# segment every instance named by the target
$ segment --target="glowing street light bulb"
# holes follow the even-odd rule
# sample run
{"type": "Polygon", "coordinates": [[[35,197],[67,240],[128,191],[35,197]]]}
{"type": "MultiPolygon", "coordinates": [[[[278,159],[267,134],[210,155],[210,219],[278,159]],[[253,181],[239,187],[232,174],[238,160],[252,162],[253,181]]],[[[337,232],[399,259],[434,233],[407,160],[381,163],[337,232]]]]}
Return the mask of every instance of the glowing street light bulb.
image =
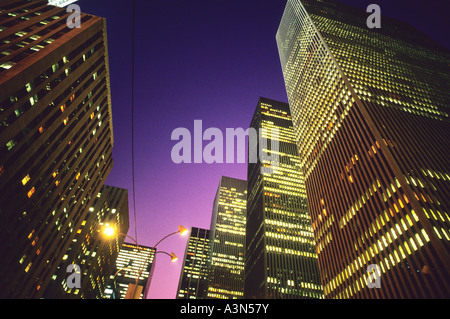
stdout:
{"type": "Polygon", "coordinates": [[[110,226],[106,226],[103,231],[103,232],[106,236],[110,237],[114,236],[115,232],[114,227],[110,226]]]}
{"type": "Polygon", "coordinates": [[[181,225],[178,226],[179,232],[182,236],[183,235],[187,233],[188,231],[188,229],[187,229],[181,225]]]}

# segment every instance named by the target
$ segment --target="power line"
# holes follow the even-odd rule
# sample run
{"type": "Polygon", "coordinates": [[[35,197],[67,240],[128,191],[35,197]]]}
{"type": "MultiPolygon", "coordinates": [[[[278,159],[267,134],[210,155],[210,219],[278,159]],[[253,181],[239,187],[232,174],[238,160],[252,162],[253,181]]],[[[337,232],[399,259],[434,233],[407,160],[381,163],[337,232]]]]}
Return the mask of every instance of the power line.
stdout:
{"type": "Polygon", "coordinates": [[[135,172],[134,165],[135,161],[134,156],[134,60],[135,38],[135,0],[133,0],[132,11],[132,41],[131,74],[131,133],[132,161],[132,181],[133,203],[133,210],[135,234],[134,236],[137,242],[137,230],[136,211],[135,188],[135,172]]]}

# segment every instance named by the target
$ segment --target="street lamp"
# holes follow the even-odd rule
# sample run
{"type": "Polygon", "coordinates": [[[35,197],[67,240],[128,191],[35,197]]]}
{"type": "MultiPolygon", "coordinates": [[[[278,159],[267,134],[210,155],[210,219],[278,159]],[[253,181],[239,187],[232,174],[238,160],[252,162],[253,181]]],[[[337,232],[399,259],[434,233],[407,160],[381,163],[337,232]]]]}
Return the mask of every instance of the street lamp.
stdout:
{"type": "MultiPolygon", "coordinates": [[[[188,231],[186,228],[181,225],[178,226],[178,231],[169,234],[164,237],[156,243],[153,247],[156,248],[158,244],[170,236],[180,233],[181,235],[185,235],[188,231]]],[[[103,233],[108,237],[113,237],[116,233],[116,231],[114,227],[107,224],[103,229],[103,233]]],[[[122,235],[131,239],[138,246],[139,246],[135,239],[124,233],[118,233],[118,235],[122,235]]]]}
{"type": "MultiPolygon", "coordinates": [[[[143,272],[145,263],[148,260],[145,260],[141,265],[138,272],[136,276],[135,285],[130,283],[125,298],[128,299],[139,299],[139,296],[142,290],[142,286],[138,286],[138,280],[143,272]],[[137,286],[139,288],[136,290],[137,286]]],[[[169,256],[174,263],[178,258],[172,251],[170,254],[164,251],[156,251],[156,246],[164,240],[170,236],[180,233],[182,235],[186,234],[189,231],[181,225],[178,226],[178,231],[171,233],[167,235],[157,242],[157,244],[152,248],[155,248],[155,253],[163,253],[169,256]]],[[[117,233],[114,227],[106,224],[102,232],[106,237],[111,238],[117,233]]],[[[124,233],[118,233],[118,236],[123,236],[127,237],[133,241],[141,253],[141,248],[135,239],[124,233]]],[[[119,270],[115,275],[120,271],[119,270]]]]}
{"type": "Polygon", "coordinates": [[[106,236],[110,237],[114,236],[115,232],[115,229],[113,227],[109,226],[107,226],[103,231],[103,232],[106,236]]]}
{"type": "MultiPolygon", "coordinates": [[[[116,231],[115,227],[111,226],[108,224],[107,223],[103,229],[103,233],[106,237],[111,238],[115,236],[113,235],[116,235],[116,231]]],[[[122,236],[126,237],[130,239],[139,247],[139,246],[136,240],[128,235],[124,233],[118,232],[120,233],[117,233],[118,236],[122,236]]]]}

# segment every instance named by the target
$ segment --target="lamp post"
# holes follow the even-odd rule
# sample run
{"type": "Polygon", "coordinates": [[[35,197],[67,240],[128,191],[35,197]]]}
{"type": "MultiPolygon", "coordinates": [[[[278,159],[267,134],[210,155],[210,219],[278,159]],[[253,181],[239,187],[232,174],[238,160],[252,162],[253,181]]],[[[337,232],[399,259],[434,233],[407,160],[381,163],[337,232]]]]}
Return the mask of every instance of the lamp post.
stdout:
{"type": "MultiPolygon", "coordinates": [[[[128,287],[127,292],[125,299],[139,299],[140,295],[142,291],[143,287],[138,285],[138,281],[141,275],[144,270],[144,266],[147,259],[142,262],[138,272],[136,275],[135,284],[130,283],[128,287]]],[[[156,251],[156,246],[164,240],[169,237],[178,233],[184,235],[188,230],[180,224],[178,227],[178,231],[169,234],[165,236],[160,240],[157,243],[153,248],[155,248],[155,253],[163,253],[169,256],[172,262],[174,262],[178,259],[175,253],[171,252],[170,254],[164,251],[156,251]]],[[[106,225],[104,229],[103,228],[103,233],[108,237],[113,237],[116,233],[115,228],[112,226],[106,225]]],[[[117,236],[124,236],[130,239],[134,242],[141,253],[142,249],[135,239],[124,233],[118,233],[117,236]]],[[[115,276],[123,269],[119,269],[114,276],[115,276]]],[[[141,258],[142,261],[142,254],[140,254],[141,258]]]]}

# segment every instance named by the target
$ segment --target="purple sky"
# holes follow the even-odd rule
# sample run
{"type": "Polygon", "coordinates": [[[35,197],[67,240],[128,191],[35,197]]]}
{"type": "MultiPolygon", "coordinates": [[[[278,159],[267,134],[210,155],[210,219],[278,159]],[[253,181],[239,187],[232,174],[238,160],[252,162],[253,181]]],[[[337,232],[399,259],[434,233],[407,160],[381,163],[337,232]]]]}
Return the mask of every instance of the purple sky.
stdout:
{"type": "MultiPolygon", "coordinates": [[[[114,167],[107,180],[107,184],[129,189],[130,225],[128,235],[136,239],[140,245],[152,246],[167,234],[177,230],[177,226],[209,228],[213,201],[221,175],[246,179],[246,164],[174,164],[171,159],[171,148],[177,143],[171,140],[171,132],[178,127],[186,127],[192,132],[195,118],[203,120],[203,130],[209,127],[219,127],[224,133],[226,128],[248,127],[259,96],[287,102],[275,38],[275,34],[284,9],[285,0],[136,0],[134,99],[134,139],[137,237],[133,210],[131,144],[131,61],[132,33],[132,1],[79,0],[81,11],[107,18],[114,134],[114,167]]],[[[344,2],[364,8],[371,3],[379,3],[382,13],[408,22],[449,47],[448,39],[444,42],[444,30],[450,30],[443,1],[428,0],[425,7],[414,5],[414,1],[393,0],[387,1],[348,0],[344,2]]],[[[173,264],[166,255],[158,254],[149,298],[175,298],[187,237],[175,235],[162,242],[157,249],[177,254],[179,260],[173,264]]]]}

